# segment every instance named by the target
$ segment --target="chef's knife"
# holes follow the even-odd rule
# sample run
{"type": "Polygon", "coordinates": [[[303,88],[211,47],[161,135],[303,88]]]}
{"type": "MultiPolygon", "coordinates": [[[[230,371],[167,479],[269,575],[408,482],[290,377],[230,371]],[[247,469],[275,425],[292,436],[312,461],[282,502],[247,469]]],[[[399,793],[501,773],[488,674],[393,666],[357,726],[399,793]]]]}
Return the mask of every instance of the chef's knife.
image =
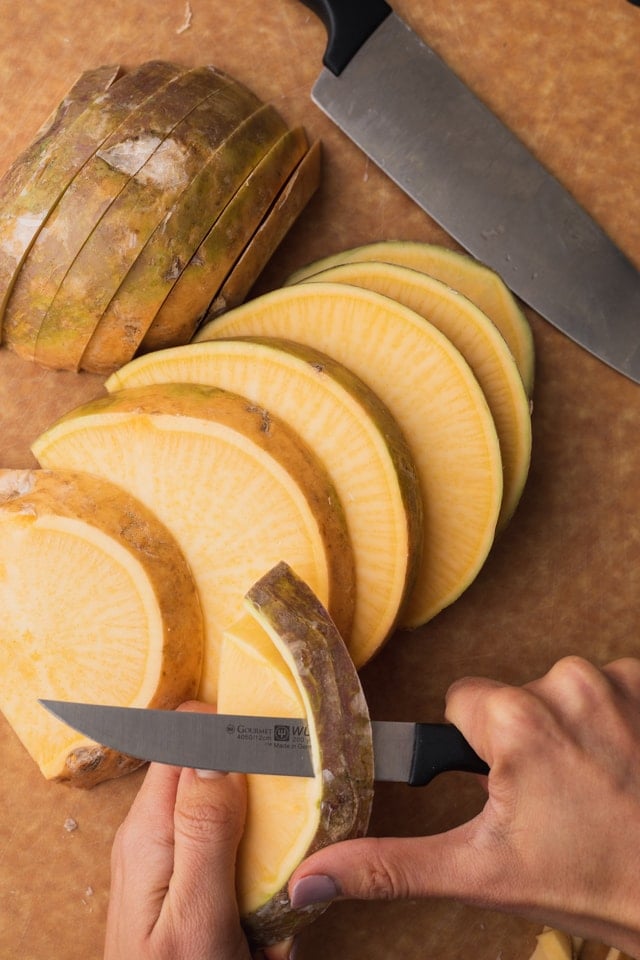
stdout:
{"type": "MultiPolygon", "coordinates": [[[[41,700],[42,705],[70,726],[99,743],[139,759],[195,768],[290,776],[313,776],[307,725],[304,719],[274,718],[105,706],[61,701],[41,700]]],[[[453,725],[424,723],[374,721],[372,725],[376,779],[405,782],[411,785],[426,785],[439,773],[453,770],[486,774],[488,768],[453,725]]]]}
{"type": "Polygon", "coordinates": [[[383,0],[301,0],[326,24],[328,37],[323,70],[312,91],[313,101],[380,167],[471,254],[495,270],[519,297],[581,346],[636,382],[640,382],[640,272],[557,180],[383,0]]]}

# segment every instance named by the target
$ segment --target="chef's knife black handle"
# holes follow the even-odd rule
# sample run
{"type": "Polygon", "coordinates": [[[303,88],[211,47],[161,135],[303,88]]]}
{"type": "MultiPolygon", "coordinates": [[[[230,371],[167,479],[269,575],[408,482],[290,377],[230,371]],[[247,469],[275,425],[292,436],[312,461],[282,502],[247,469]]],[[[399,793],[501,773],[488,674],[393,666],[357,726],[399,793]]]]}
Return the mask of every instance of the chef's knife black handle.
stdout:
{"type": "Polygon", "coordinates": [[[438,774],[449,771],[458,771],[485,774],[489,773],[489,767],[475,752],[457,728],[451,724],[429,723],[417,723],[416,727],[412,765],[408,783],[413,786],[422,786],[427,784],[438,774]]]}
{"type": "Polygon", "coordinates": [[[328,42],[323,59],[324,64],[334,75],[339,75],[357,51],[386,17],[392,12],[388,4],[382,0],[302,0],[302,2],[316,14],[327,28],[328,42]]]}

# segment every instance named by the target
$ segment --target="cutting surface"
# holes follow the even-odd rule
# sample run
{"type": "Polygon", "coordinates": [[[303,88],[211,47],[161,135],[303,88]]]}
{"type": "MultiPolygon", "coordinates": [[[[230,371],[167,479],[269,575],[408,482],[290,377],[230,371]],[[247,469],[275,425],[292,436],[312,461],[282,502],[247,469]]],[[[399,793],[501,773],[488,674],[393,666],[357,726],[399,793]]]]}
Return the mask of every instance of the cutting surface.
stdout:
{"type": "MultiPolygon", "coordinates": [[[[526,491],[513,521],[497,543],[481,575],[461,599],[422,630],[396,636],[362,674],[374,718],[440,720],[446,687],[459,676],[477,673],[520,684],[542,673],[562,654],[579,653],[599,662],[638,652],[640,609],[640,387],[615,374],[529,311],[537,349],[533,463],[526,491]]],[[[320,114],[308,99],[324,48],[324,28],[295,0],[189,0],[113,0],[109,3],[39,0],[24,4],[0,0],[0,174],[26,145],[81,70],[116,61],[128,66],[152,58],[174,59],[189,66],[209,62],[230,72],[324,143],[324,185],[259,280],[257,291],[269,290],[307,261],[361,243],[400,237],[455,245],[320,114]]],[[[398,0],[396,8],[572,191],[634,261],[640,265],[640,89],[637,83],[640,9],[623,0],[603,4],[481,0],[473,2],[398,0]]],[[[4,960],[93,960],[102,956],[112,838],[141,781],[141,772],[86,793],[44,782],[1,716],[0,955],[4,960]]],[[[325,958],[526,960],[539,928],[518,919],[444,901],[407,901],[388,905],[339,903],[301,938],[300,960],[325,958]]],[[[57,416],[103,390],[99,377],[47,372],[0,350],[0,467],[33,466],[29,443],[57,416]]],[[[377,834],[427,833],[448,828],[479,811],[483,797],[474,779],[451,773],[421,791],[384,783],[378,788],[371,830],[377,834]]]]}

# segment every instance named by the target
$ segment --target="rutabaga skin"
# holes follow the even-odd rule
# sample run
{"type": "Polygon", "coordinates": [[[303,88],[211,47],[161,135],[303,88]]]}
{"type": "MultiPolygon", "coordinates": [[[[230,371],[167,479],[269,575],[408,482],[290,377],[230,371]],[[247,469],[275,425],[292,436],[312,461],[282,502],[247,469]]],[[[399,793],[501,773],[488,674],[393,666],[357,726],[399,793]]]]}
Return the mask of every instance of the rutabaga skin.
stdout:
{"type": "MultiPolygon", "coordinates": [[[[325,609],[312,592],[284,562],[269,572],[247,592],[246,608],[271,637],[291,670],[307,708],[307,718],[316,776],[322,779],[321,803],[315,835],[305,856],[324,846],[341,840],[363,836],[366,832],[372,808],[374,767],[371,725],[366,702],[357,673],[343,640],[325,609]]],[[[243,926],[253,945],[264,946],[291,937],[323,912],[327,904],[295,910],[291,905],[285,884],[259,908],[242,917],[243,926]]]]}

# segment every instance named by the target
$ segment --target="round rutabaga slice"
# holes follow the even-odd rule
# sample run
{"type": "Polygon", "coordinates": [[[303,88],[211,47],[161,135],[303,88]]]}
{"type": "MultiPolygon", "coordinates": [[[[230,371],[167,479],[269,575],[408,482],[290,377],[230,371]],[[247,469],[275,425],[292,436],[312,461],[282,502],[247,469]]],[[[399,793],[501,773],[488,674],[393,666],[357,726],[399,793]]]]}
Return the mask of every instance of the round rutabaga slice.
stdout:
{"type": "Polygon", "coordinates": [[[245,931],[256,946],[263,946],[290,937],[317,917],[326,907],[293,910],[287,895],[287,882],[298,864],[313,851],[334,842],[363,835],[367,831],[373,796],[373,756],[371,726],[367,706],[355,668],[343,641],[328,614],[312,591],[286,564],[278,564],[248,591],[244,604],[249,613],[226,633],[222,650],[218,706],[220,712],[306,718],[312,753],[314,778],[298,778],[258,775],[248,775],[248,807],[245,829],[238,853],[237,884],[239,906],[245,931]]]}
{"type": "Polygon", "coordinates": [[[270,338],[205,341],[143,355],[116,372],[106,383],[108,391],[154,383],[181,382],[205,383],[240,394],[285,420],[320,457],[333,481],[344,510],[355,559],[356,594],[353,627],[347,643],[357,668],[371,658],[390,634],[415,581],[422,545],[422,504],[416,471],[405,438],[391,414],[377,396],[346,367],[316,350],[298,343],[270,338]]]}
{"type": "Polygon", "coordinates": [[[244,398],[218,389],[193,384],[168,384],[123,390],[77,409],[54,425],[35,442],[33,450],[42,465],[51,468],[81,468],[114,481],[145,503],[174,534],[193,572],[203,608],[205,624],[205,652],[199,699],[216,702],[219,649],[222,631],[238,618],[246,589],[276,563],[285,559],[310,585],[327,606],[344,636],[350,635],[354,598],[353,554],[342,509],[334,487],[318,458],[286,424],[244,398]]]}
{"type": "Polygon", "coordinates": [[[329,355],[359,376],[389,409],[405,435],[419,477],[424,513],[424,544],[417,579],[400,620],[402,626],[413,627],[425,623],[462,593],[481,569],[493,541],[502,498],[502,465],[496,429],[484,395],[467,362],[448,339],[422,317],[391,299],[368,290],[342,284],[310,283],[286,287],[247,302],[206,325],[197,336],[196,341],[243,336],[274,336],[304,343],[329,355]]]}
{"type": "Polygon", "coordinates": [[[37,702],[39,698],[84,701],[129,706],[171,709],[197,694],[203,656],[203,624],[199,600],[191,572],[174,538],[160,521],[138,501],[110,482],[84,473],[0,469],[0,708],[46,778],[68,781],[83,788],[134,770],[141,762],[94,743],[56,719],[37,702]]]}
{"type": "Polygon", "coordinates": [[[347,250],[317,261],[295,272],[287,282],[294,283],[341,264],[354,262],[375,261],[395,264],[423,272],[443,282],[469,299],[493,321],[508,344],[520,372],[527,395],[531,398],[534,381],[534,344],[531,329],[524,314],[515,298],[497,273],[470,256],[441,246],[415,241],[398,241],[376,242],[347,250]]]}
{"type": "Polygon", "coordinates": [[[503,465],[503,498],[498,524],[502,529],[514,513],[525,485],[530,462],[532,441],[530,407],[522,379],[506,342],[493,322],[467,298],[446,284],[422,272],[392,264],[368,261],[348,263],[323,271],[305,281],[340,282],[366,288],[391,298],[422,315],[449,339],[465,358],[483,390],[497,429],[503,465]]]}

